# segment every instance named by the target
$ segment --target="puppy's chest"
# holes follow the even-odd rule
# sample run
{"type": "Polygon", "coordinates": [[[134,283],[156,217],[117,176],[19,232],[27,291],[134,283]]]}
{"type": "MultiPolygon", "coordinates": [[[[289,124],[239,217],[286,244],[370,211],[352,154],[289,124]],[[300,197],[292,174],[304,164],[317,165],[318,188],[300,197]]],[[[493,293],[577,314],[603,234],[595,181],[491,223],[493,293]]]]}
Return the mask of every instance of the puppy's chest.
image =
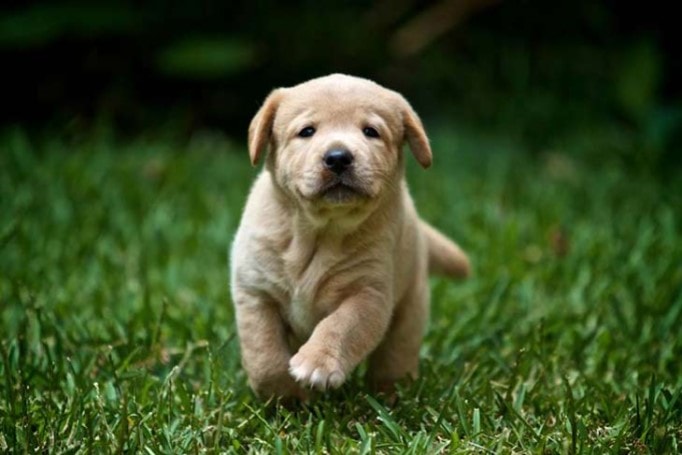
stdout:
{"type": "Polygon", "coordinates": [[[322,248],[309,252],[309,256],[298,251],[294,254],[288,254],[284,256],[285,272],[289,298],[288,302],[284,302],[284,316],[297,338],[304,340],[308,338],[319,321],[331,312],[339,302],[334,298],[338,293],[339,279],[334,275],[342,262],[341,256],[335,250],[322,248]]]}

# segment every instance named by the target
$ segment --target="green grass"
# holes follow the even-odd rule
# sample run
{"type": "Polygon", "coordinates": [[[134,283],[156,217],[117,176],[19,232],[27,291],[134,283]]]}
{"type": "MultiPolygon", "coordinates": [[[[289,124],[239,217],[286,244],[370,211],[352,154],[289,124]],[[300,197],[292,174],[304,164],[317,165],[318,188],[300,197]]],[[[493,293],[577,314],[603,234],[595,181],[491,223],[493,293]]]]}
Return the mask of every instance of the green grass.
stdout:
{"type": "Polygon", "coordinates": [[[169,140],[142,138],[122,143],[109,139],[30,140],[18,130],[0,136],[0,452],[99,453],[105,452],[426,453],[670,453],[682,451],[682,179],[659,180],[613,163],[591,164],[557,153],[536,159],[504,142],[468,135],[435,134],[436,165],[424,173],[409,159],[410,183],[422,215],[461,242],[474,260],[475,277],[460,284],[434,278],[430,329],[423,346],[421,380],[400,390],[399,401],[392,407],[367,392],[358,373],[342,388],[298,410],[264,406],[251,395],[241,368],[228,287],[227,252],[252,176],[244,148],[219,139],[204,138],[185,145],[169,140]]]}

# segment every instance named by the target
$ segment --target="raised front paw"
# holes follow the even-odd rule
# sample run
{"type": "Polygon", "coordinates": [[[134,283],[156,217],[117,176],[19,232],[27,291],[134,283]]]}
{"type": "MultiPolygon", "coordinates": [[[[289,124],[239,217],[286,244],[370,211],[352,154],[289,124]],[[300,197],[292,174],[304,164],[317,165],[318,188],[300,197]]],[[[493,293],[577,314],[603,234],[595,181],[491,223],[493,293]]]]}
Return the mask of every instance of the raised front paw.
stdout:
{"type": "Polygon", "coordinates": [[[305,344],[299,349],[298,353],[291,358],[289,364],[289,372],[294,379],[302,385],[322,390],[329,388],[337,388],[345,381],[346,377],[343,367],[340,361],[324,350],[305,344]]]}

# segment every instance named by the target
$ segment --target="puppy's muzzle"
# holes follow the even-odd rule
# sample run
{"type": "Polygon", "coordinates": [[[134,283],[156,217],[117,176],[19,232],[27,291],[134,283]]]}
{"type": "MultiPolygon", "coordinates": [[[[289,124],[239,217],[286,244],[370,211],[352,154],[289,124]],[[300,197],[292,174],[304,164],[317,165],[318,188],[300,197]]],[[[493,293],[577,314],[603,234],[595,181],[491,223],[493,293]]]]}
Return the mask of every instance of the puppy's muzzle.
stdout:
{"type": "Polygon", "coordinates": [[[350,151],[343,149],[333,149],[326,152],[323,157],[323,163],[324,167],[339,176],[349,169],[353,162],[354,157],[350,151]]]}

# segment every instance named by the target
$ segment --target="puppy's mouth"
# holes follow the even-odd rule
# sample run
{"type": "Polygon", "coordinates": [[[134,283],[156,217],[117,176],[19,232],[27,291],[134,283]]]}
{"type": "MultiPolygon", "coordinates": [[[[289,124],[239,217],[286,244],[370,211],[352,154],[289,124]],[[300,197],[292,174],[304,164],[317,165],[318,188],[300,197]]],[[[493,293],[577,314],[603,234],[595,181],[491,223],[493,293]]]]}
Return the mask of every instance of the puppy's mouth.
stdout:
{"type": "Polygon", "coordinates": [[[369,197],[369,195],[365,189],[356,182],[355,182],[350,179],[341,178],[337,178],[331,180],[322,186],[317,193],[317,197],[327,202],[335,204],[346,204],[355,202],[369,197]]]}

